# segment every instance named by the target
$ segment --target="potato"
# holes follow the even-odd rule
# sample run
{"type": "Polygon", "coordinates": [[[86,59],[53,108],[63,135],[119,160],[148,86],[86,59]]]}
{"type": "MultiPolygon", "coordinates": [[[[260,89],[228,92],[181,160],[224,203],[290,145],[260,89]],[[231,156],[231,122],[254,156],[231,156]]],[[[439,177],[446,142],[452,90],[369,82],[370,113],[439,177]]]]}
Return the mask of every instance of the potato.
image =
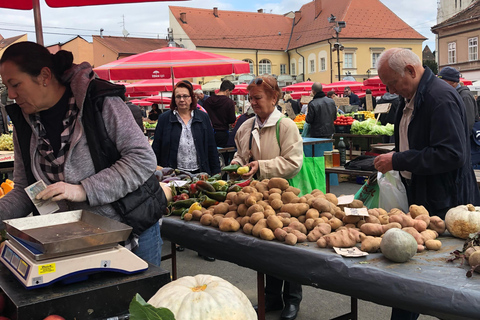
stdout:
{"type": "Polygon", "coordinates": [[[361,200],[356,199],[352,201],[353,202],[349,204],[348,207],[353,208],[362,208],[364,204],[363,203],[361,200]]]}
{"type": "Polygon", "coordinates": [[[237,192],[229,192],[228,194],[227,192],[226,200],[231,200],[233,204],[234,202],[235,197],[237,194],[237,192]]]}
{"type": "Polygon", "coordinates": [[[248,207],[243,203],[239,205],[238,204],[237,210],[237,214],[238,212],[239,216],[246,216],[247,214],[248,207]]]}
{"type": "Polygon", "coordinates": [[[192,214],[192,219],[196,221],[199,221],[200,219],[203,214],[200,210],[193,210],[191,214],[192,214]]]}
{"type": "Polygon", "coordinates": [[[286,191],[281,194],[281,199],[284,204],[291,203],[296,199],[296,202],[298,202],[298,196],[293,193],[294,192],[288,192],[286,191]]]}
{"type": "Polygon", "coordinates": [[[273,188],[268,190],[269,194],[277,193],[280,194],[282,193],[282,190],[278,188],[273,188]]]}
{"type": "Polygon", "coordinates": [[[285,241],[285,238],[288,233],[284,230],[280,228],[278,228],[274,230],[274,233],[275,237],[277,240],[282,242],[285,241]]]}
{"type": "Polygon", "coordinates": [[[272,199],[274,200],[270,201],[270,204],[274,210],[279,210],[283,205],[284,204],[281,199],[272,199]]]}
{"type": "Polygon", "coordinates": [[[256,225],[257,222],[265,218],[263,212],[255,212],[250,216],[250,220],[249,221],[252,225],[256,225]]]}
{"type": "Polygon", "coordinates": [[[440,250],[442,245],[441,241],[440,240],[436,240],[430,239],[425,242],[425,247],[429,250],[440,250]]]}
{"type": "Polygon", "coordinates": [[[237,211],[230,211],[226,213],[224,217],[227,218],[232,218],[236,219],[239,215],[238,215],[237,211]]]}
{"type": "Polygon", "coordinates": [[[258,221],[253,228],[252,233],[253,236],[259,237],[260,231],[265,228],[267,228],[267,224],[266,219],[262,219],[258,221]]]}
{"type": "Polygon", "coordinates": [[[184,219],[186,221],[190,221],[194,218],[193,217],[192,213],[188,213],[188,211],[184,216],[183,220],[184,219]]]}
{"type": "Polygon", "coordinates": [[[360,250],[366,252],[373,253],[377,252],[380,248],[380,246],[382,238],[380,237],[367,236],[363,238],[361,242],[361,246],[360,250]]]}
{"type": "Polygon", "coordinates": [[[229,232],[235,232],[239,230],[240,226],[240,224],[233,218],[223,218],[220,223],[219,225],[219,229],[222,231],[229,232]]]}
{"type": "MultiPolygon", "coordinates": [[[[267,184],[266,184],[262,182],[257,182],[254,187],[258,190],[256,191],[263,193],[264,191],[268,191],[268,187],[267,184]]],[[[256,181],[255,179],[254,181],[256,181]]]]}
{"type": "Polygon", "coordinates": [[[263,211],[265,218],[268,218],[268,216],[272,215],[276,216],[276,212],[270,207],[266,208],[265,207],[264,213],[263,211]]]}
{"type": "Polygon", "coordinates": [[[287,192],[292,192],[296,195],[298,196],[301,192],[301,190],[295,187],[291,186],[290,186],[284,191],[287,192]]]}
{"type": "Polygon", "coordinates": [[[229,211],[237,211],[238,207],[236,204],[230,204],[228,210],[229,211]]]}
{"type": "Polygon", "coordinates": [[[210,214],[203,214],[200,219],[200,223],[205,226],[207,226],[211,225],[212,219],[213,221],[213,216],[210,214]]]}
{"type": "Polygon", "coordinates": [[[421,206],[415,205],[410,205],[409,210],[410,215],[415,219],[417,216],[424,215],[429,216],[429,213],[426,208],[422,205],[421,206]]]}
{"type": "Polygon", "coordinates": [[[278,217],[274,215],[271,215],[266,218],[267,220],[267,226],[272,230],[276,230],[277,228],[281,228],[283,227],[283,223],[282,222],[278,217]]]}
{"type": "Polygon", "coordinates": [[[309,219],[309,218],[314,219],[319,218],[320,214],[318,210],[313,208],[309,208],[311,209],[307,210],[306,214],[306,218],[309,219]]]}
{"type": "Polygon", "coordinates": [[[282,190],[282,191],[285,190],[289,187],[289,184],[287,180],[283,178],[271,178],[268,183],[268,185],[267,185],[269,189],[276,188],[278,188],[282,190]]]}
{"type": "Polygon", "coordinates": [[[288,233],[285,237],[285,243],[289,245],[294,245],[296,244],[298,239],[297,238],[294,233],[288,233]]]}
{"type": "Polygon", "coordinates": [[[251,193],[249,194],[257,192],[257,189],[251,186],[246,186],[242,188],[242,191],[246,193],[251,193]]]}
{"type": "Polygon", "coordinates": [[[224,218],[224,216],[220,214],[215,214],[213,217],[212,221],[211,222],[211,226],[216,227],[218,228],[221,222],[224,218]]]}
{"type": "Polygon", "coordinates": [[[268,200],[270,204],[274,199],[278,199],[281,200],[282,196],[280,193],[271,193],[273,194],[269,194],[268,200]]]}
{"type": "Polygon", "coordinates": [[[249,223],[250,217],[246,216],[242,217],[241,218],[240,224],[242,228],[246,225],[245,224],[249,223]]]}
{"type": "Polygon", "coordinates": [[[445,221],[439,217],[437,216],[431,216],[430,218],[430,222],[428,226],[428,229],[431,229],[435,231],[440,235],[444,233],[446,229],[445,221]]]}
{"type": "Polygon", "coordinates": [[[343,226],[343,222],[339,219],[334,217],[327,221],[327,223],[331,226],[332,230],[335,230],[342,226],[343,226]]]}
{"type": "Polygon", "coordinates": [[[307,234],[307,230],[304,224],[298,221],[293,221],[287,226],[290,228],[294,230],[297,230],[303,233],[303,234],[307,234]]]}
{"type": "Polygon", "coordinates": [[[330,212],[331,207],[330,206],[330,202],[327,200],[323,198],[315,198],[311,203],[311,207],[315,208],[316,209],[320,212],[330,212]]]}
{"type": "Polygon", "coordinates": [[[331,193],[326,193],[325,196],[327,200],[336,205],[338,205],[338,199],[335,194],[331,193]]]}
{"type": "Polygon", "coordinates": [[[244,202],[247,207],[249,207],[255,204],[256,204],[257,200],[257,199],[255,195],[252,195],[248,196],[245,200],[245,202],[244,202]]]}
{"type": "Polygon", "coordinates": [[[303,233],[298,230],[293,230],[293,232],[292,232],[297,238],[297,242],[299,243],[306,242],[307,240],[307,235],[303,233]]]}
{"type": "Polygon", "coordinates": [[[227,213],[228,211],[229,205],[223,202],[222,202],[218,204],[217,204],[214,209],[213,213],[216,214],[222,214],[222,215],[227,213]]]}
{"type": "Polygon", "coordinates": [[[245,199],[251,195],[247,193],[245,193],[242,191],[239,192],[237,192],[237,193],[234,199],[233,198],[233,203],[237,205],[239,205],[245,203],[245,199]]]}
{"type": "Polygon", "coordinates": [[[252,224],[248,223],[246,223],[243,227],[242,229],[245,234],[251,235],[254,227],[252,224]]]}
{"type": "Polygon", "coordinates": [[[247,209],[246,215],[249,216],[256,212],[264,212],[264,207],[258,204],[255,204],[253,205],[247,209]]]}
{"type": "Polygon", "coordinates": [[[305,214],[308,210],[310,208],[308,204],[304,203],[290,203],[288,204],[284,204],[280,209],[282,212],[286,212],[290,213],[293,217],[298,217],[301,215],[305,214]]]}
{"type": "Polygon", "coordinates": [[[260,238],[266,240],[274,240],[275,238],[275,236],[272,230],[268,228],[265,228],[261,230],[259,234],[260,238]]]}

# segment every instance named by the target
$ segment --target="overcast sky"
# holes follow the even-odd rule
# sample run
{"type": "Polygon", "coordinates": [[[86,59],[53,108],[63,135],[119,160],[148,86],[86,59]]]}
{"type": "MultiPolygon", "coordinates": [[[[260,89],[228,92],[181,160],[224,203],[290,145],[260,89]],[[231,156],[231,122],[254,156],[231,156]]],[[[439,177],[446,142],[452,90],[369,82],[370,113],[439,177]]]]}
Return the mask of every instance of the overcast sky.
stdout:
{"type": "MultiPolygon", "coordinates": [[[[311,0],[286,0],[274,1],[238,0],[225,2],[214,0],[171,1],[134,4],[125,4],[68,8],[51,8],[46,5],[44,0],[40,0],[45,46],[61,42],[65,42],[78,35],[90,41],[93,34],[98,35],[100,29],[104,28],[104,35],[121,36],[124,26],[131,37],[166,38],[168,25],[168,5],[202,8],[211,8],[216,7],[220,10],[232,10],[254,12],[261,8],[267,13],[280,14],[298,10],[304,4],[311,0]]],[[[436,0],[381,0],[386,6],[412,27],[428,39],[423,45],[428,45],[432,51],[435,49],[434,36],[430,31],[431,27],[436,24],[436,0]]],[[[28,33],[28,40],[36,41],[33,15],[33,11],[28,11],[5,9],[0,9],[0,34],[5,38],[28,33]]]]}

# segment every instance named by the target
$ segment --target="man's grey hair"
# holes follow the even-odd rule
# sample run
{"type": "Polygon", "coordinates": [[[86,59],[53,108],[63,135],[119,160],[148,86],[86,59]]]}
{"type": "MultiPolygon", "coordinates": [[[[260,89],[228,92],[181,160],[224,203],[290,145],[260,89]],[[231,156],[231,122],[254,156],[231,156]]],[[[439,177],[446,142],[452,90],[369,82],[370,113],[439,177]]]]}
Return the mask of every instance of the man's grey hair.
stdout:
{"type": "Polygon", "coordinates": [[[322,91],[322,87],[323,88],[321,83],[319,82],[314,82],[312,86],[312,91],[315,91],[313,92],[318,93],[322,91]]]}
{"type": "Polygon", "coordinates": [[[412,50],[403,48],[392,48],[383,52],[380,56],[377,61],[377,69],[381,67],[383,64],[388,62],[389,67],[403,77],[404,75],[406,65],[418,66],[422,67],[422,63],[420,59],[412,50]]]}
{"type": "Polygon", "coordinates": [[[200,89],[195,89],[194,92],[196,94],[203,94],[203,91],[200,89]]]}

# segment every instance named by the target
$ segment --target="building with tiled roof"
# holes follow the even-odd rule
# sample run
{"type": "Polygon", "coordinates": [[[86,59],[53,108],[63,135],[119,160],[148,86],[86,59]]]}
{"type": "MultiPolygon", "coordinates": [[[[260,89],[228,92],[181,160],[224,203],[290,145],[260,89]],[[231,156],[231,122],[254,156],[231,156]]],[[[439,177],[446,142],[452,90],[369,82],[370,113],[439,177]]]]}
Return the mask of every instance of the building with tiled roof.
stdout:
{"type": "Polygon", "coordinates": [[[351,74],[359,81],[376,74],[376,60],[381,52],[392,47],[401,47],[410,48],[421,57],[422,53],[422,43],[426,38],[414,30],[378,0],[315,0],[304,5],[297,11],[282,15],[266,13],[261,10],[257,12],[224,11],[217,8],[205,9],[170,6],[170,26],[173,30],[174,40],[187,48],[208,51],[247,61],[251,63],[251,72],[257,75],[265,73],[280,75],[303,75],[296,80],[308,79],[325,83],[330,83],[351,74]],[[337,52],[333,50],[337,41],[337,34],[334,28],[339,22],[346,22],[346,27],[339,28],[338,39],[341,50],[337,57],[337,52]],[[334,15],[334,20],[328,19],[334,15]]]}
{"type": "Polygon", "coordinates": [[[27,41],[27,34],[22,34],[24,35],[14,36],[16,37],[4,38],[4,37],[0,35],[0,58],[2,55],[6,48],[14,43],[25,41],[27,41]]]}
{"type": "Polygon", "coordinates": [[[163,39],[136,38],[132,37],[120,37],[97,35],[93,35],[92,38],[93,38],[94,66],[100,66],[113,61],[132,55],[165,47],[169,44],[163,39]]]}
{"type": "Polygon", "coordinates": [[[438,40],[436,56],[438,60],[439,70],[446,66],[453,66],[461,72],[463,77],[469,80],[476,80],[480,79],[480,66],[478,46],[480,22],[480,2],[475,0],[471,5],[460,12],[436,25],[431,28],[432,32],[437,35],[438,40]]]}
{"type": "Polygon", "coordinates": [[[64,50],[72,52],[74,59],[74,63],[78,64],[82,62],[86,61],[93,65],[94,62],[93,55],[93,45],[82,37],[80,36],[76,36],[71,39],[62,43],[54,44],[46,47],[50,52],[54,54],[60,50],[64,50]]]}

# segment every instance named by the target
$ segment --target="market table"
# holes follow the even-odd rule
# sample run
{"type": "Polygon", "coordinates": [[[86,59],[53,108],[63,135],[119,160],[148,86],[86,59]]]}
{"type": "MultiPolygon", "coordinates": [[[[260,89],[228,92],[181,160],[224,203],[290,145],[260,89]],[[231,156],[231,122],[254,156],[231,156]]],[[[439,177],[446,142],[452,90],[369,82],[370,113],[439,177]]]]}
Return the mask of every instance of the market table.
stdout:
{"type": "Polygon", "coordinates": [[[186,222],[177,217],[163,218],[162,235],[173,242],[204,254],[283,279],[346,295],[378,304],[395,307],[438,317],[442,319],[452,319],[459,320],[480,318],[480,274],[476,274],[471,278],[466,278],[467,267],[460,267],[459,262],[447,263],[446,259],[450,258],[450,252],[463,247],[463,240],[447,237],[440,238],[443,244],[441,251],[427,251],[418,254],[407,263],[392,263],[379,253],[360,258],[343,258],[330,249],[320,249],[313,243],[308,242],[291,246],[274,241],[262,240],[239,231],[234,233],[222,232],[216,228],[203,226],[197,221],[186,222]]]}
{"type": "Polygon", "coordinates": [[[343,174],[349,175],[352,176],[369,176],[376,171],[355,170],[346,169],[342,166],[338,167],[335,167],[325,168],[326,186],[326,192],[329,193],[330,191],[330,173],[343,174]]]}
{"type": "Polygon", "coordinates": [[[367,150],[370,151],[370,147],[373,143],[373,141],[376,137],[378,139],[382,138],[382,135],[361,135],[357,134],[341,133],[335,133],[333,138],[337,137],[341,137],[348,138],[349,148],[349,152],[350,160],[352,160],[353,146],[353,139],[356,138],[366,139],[367,141],[367,150]]]}

